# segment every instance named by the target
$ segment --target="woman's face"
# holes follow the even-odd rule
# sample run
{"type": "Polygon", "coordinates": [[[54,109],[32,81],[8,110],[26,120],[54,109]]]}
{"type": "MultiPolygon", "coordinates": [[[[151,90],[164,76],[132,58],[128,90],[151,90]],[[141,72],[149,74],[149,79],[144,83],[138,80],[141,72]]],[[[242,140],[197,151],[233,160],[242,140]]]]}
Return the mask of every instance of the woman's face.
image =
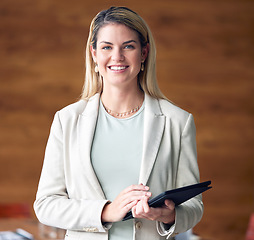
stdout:
{"type": "Polygon", "coordinates": [[[141,49],[141,45],[139,40],[138,35],[135,31],[122,24],[116,24],[112,23],[104,26],[98,31],[96,49],[91,48],[93,59],[98,65],[99,72],[103,78],[103,87],[118,86],[116,87],[130,86],[137,85],[137,76],[140,70],[141,62],[145,60],[148,52],[148,46],[141,49]]]}

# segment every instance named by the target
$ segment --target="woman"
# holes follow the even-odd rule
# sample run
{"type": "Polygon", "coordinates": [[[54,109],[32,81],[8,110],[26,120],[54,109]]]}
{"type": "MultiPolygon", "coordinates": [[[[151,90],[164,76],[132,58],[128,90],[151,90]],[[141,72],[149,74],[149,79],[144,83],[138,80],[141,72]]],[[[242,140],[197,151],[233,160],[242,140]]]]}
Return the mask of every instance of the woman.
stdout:
{"type": "Polygon", "coordinates": [[[155,45],[151,32],[143,19],[130,9],[123,7],[112,7],[107,10],[100,12],[92,21],[86,49],[86,77],[81,100],[57,112],[53,121],[46,149],[44,163],[34,206],[37,217],[44,224],[67,229],[66,239],[108,239],[112,240],[137,239],[142,240],[171,239],[179,233],[184,232],[196,225],[202,217],[203,207],[200,195],[176,207],[172,201],[166,199],[164,208],[150,208],[147,202],[149,198],[167,190],[199,182],[199,173],[196,156],[195,127],[192,115],[175,106],[164,97],[157,86],[155,72],[155,45]],[[121,221],[129,210],[133,213],[134,220],[121,221]]]}

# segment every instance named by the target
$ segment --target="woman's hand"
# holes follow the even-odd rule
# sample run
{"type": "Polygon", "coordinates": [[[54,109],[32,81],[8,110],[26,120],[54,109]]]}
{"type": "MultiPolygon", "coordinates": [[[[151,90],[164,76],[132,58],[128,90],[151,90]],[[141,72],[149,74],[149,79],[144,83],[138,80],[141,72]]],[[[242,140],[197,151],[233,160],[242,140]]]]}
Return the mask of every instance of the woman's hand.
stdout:
{"type": "Polygon", "coordinates": [[[116,198],[113,202],[106,204],[102,212],[102,222],[114,222],[121,221],[128,212],[141,200],[145,197],[150,197],[152,193],[148,192],[149,188],[149,187],[140,184],[138,185],[132,185],[123,190],[116,198]]]}
{"type": "Polygon", "coordinates": [[[165,200],[165,204],[164,206],[159,208],[155,208],[149,207],[148,202],[149,197],[145,196],[132,208],[132,214],[134,218],[143,218],[155,221],[159,221],[164,223],[167,224],[173,224],[175,220],[175,205],[173,201],[169,200],[165,200]]]}

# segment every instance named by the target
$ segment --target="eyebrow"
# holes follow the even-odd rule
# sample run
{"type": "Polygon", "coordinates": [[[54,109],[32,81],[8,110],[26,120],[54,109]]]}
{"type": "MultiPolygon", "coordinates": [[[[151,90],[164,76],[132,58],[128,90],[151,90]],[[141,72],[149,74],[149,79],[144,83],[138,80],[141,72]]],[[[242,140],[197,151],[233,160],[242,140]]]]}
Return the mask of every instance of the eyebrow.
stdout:
{"type": "MultiPolygon", "coordinates": [[[[136,43],[138,42],[134,40],[131,40],[123,42],[123,45],[131,43],[136,43]]],[[[113,43],[106,41],[101,41],[100,44],[106,44],[113,45],[113,43]]]]}
{"type": "Polygon", "coordinates": [[[124,41],[123,45],[126,44],[132,43],[132,42],[136,43],[138,42],[134,40],[130,40],[125,42],[124,41]]]}

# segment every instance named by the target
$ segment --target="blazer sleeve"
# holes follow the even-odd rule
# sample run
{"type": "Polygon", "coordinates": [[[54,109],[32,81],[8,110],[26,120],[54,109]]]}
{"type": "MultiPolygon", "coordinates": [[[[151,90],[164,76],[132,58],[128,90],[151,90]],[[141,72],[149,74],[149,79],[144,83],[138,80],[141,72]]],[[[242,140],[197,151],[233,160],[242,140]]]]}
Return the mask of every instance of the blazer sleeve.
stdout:
{"type": "Polygon", "coordinates": [[[34,208],[37,218],[44,224],[64,229],[93,232],[106,232],[106,227],[101,224],[101,213],[104,206],[107,202],[107,200],[70,199],[66,190],[65,177],[65,170],[63,158],[64,158],[63,133],[61,122],[59,116],[59,112],[57,112],[54,118],[51,128],[46,148],[43,166],[37,192],[34,204],[34,208]]]}
{"type": "MultiPolygon", "coordinates": [[[[190,113],[181,135],[181,140],[179,154],[178,165],[176,177],[176,188],[195,183],[199,182],[199,170],[197,162],[196,139],[196,130],[193,117],[190,113]]],[[[180,233],[185,232],[190,229],[194,227],[201,219],[203,214],[203,209],[202,196],[201,194],[183,203],[175,208],[176,214],[175,222],[172,226],[168,226],[160,222],[157,222],[157,230],[161,236],[172,237],[180,233]]]]}

